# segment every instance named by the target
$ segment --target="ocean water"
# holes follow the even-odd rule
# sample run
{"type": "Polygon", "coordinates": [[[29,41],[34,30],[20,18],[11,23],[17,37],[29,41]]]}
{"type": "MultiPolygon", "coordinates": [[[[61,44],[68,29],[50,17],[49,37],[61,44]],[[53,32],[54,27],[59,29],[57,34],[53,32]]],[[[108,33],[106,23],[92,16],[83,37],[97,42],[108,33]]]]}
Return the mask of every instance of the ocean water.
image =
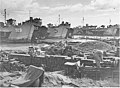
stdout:
{"type": "Polygon", "coordinates": [[[0,45],[0,50],[27,50],[30,45],[29,43],[25,44],[15,44],[17,43],[11,44],[7,43],[3,43],[1,44],[0,45]]]}
{"type": "MultiPolygon", "coordinates": [[[[40,47],[45,45],[49,45],[47,44],[36,44],[32,45],[31,43],[0,43],[0,50],[25,50],[25,51],[29,49],[27,48],[31,46],[40,47]]],[[[89,40],[83,39],[46,39],[47,42],[51,42],[55,41],[53,42],[57,41],[56,42],[61,41],[65,41],[68,40],[66,41],[77,42],[82,42],[93,41],[95,40],[91,40],[87,39],[89,40]]]]}
{"type": "MultiPolygon", "coordinates": [[[[37,44],[33,45],[30,43],[11,43],[13,44],[9,43],[0,43],[0,50],[28,50],[28,47],[33,46],[40,47],[44,45],[46,44],[37,44]]],[[[78,35],[74,36],[74,39],[46,39],[46,41],[51,42],[49,41],[53,42],[57,41],[56,42],[60,41],[64,41],[68,40],[66,41],[77,42],[85,42],[90,41],[94,41],[96,40],[85,39],[81,39],[82,37],[86,38],[86,37],[90,38],[103,39],[120,39],[120,37],[106,36],[101,36],[103,37],[97,36],[76,36],[78,35]]]]}
{"type": "Polygon", "coordinates": [[[74,35],[73,38],[83,38],[81,37],[87,38],[85,37],[90,38],[103,39],[120,39],[120,36],[88,36],[78,35],[74,35]]]}

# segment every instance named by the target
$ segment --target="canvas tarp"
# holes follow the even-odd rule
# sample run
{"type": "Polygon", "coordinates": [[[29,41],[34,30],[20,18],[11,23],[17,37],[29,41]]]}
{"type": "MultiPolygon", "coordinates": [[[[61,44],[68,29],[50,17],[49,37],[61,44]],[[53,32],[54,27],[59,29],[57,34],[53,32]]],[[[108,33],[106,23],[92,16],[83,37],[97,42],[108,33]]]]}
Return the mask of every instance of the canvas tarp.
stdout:
{"type": "Polygon", "coordinates": [[[27,87],[31,85],[33,83],[38,79],[41,77],[39,76],[43,76],[44,72],[44,70],[42,68],[31,65],[30,65],[29,69],[20,77],[17,79],[12,81],[11,84],[21,87],[27,87]]]}

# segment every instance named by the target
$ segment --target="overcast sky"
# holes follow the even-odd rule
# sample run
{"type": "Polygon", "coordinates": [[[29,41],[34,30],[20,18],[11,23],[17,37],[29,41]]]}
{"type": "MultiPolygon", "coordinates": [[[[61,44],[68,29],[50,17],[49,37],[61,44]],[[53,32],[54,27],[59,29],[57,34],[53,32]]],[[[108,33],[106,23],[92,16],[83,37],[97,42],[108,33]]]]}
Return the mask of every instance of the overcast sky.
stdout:
{"type": "Polygon", "coordinates": [[[0,0],[0,21],[4,21],[3,12],[4,9],[7,9],[7,20],[8,18],[12,18],[16,19],[17,23],[20,22],[24,21],[28,19],[29,19],[29,13],[30,11],[30,16],[36,17],[40,17],[42,19],[43,23],[43,25],[45,25],[49,23],[58,24],[58,16],[60,13],[61,19],[61,20],[70,22],[73,28],[74,27],[79,25],[83,25],[82,20],[84,16],[84,24],[89,23],[87,24],[94,25],[99,25],[97,26],[104,24],[104,25],[108,25],[111,18],[111,24],[119,24],[120,12],[120,0],[0,0]]]}

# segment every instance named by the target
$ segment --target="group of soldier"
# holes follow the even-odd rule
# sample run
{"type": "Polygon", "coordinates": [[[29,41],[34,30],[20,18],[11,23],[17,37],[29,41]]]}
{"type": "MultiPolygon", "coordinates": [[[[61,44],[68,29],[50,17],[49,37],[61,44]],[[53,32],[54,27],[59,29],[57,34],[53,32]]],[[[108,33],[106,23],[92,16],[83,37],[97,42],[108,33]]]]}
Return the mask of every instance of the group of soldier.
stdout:
{"type": "MultiPolygon", "coordinates": [[[[72,57],[72,52],[73,52],[73,49],[72,46],[68,45],[68,42],[66,41],[64,42],[63,41],[60,41],[61,42],[55,43],[53,44],[53,47],[54,47],[53,50],[54,50],[54,48],[57,49],[57,51],[56,52],[54,51],[53,52],[57,53],[57,51],[59,51],[59,53],[63,53],[63,54],[72,57]],[[59,50],[60,49],[60,50],[59,50]],[[62,51],[61,50],[62,50],[62,51]],[[61,52],[60,51],[61,51],[61,52]]],[[[95,49],[91,52],[91,54],[94,60],[95,60],[97,67],[102,67],[100,66],[100,62],[102,62],[103,60],[104,51],[101,50],[95,49]]],[[[39,50],[37,49],[36,48],[34,49],[33,47],[29,47],[29,54],[31,57],[31,59],[34,58],[35,54],[34,52],[35,52],[35,49],[36,51],[39,50]]],[[[84,55],[83,55],[84,56],[84,59],[87,59],[87,56],[83,52],[84,55]]],[[[51,48],[51,52],[52,52],[52,48],[51,48]]]]}

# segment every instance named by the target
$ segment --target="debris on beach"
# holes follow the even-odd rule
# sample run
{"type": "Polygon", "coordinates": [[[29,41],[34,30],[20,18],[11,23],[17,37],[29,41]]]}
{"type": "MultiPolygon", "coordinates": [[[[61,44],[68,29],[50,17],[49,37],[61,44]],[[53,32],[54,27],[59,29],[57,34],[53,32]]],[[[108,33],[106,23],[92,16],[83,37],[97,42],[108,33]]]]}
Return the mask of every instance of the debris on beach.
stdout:
{"type": "Polygon", "coordinates": [[[105,51],[114,50],[113,46],[111,46],[111,45],[104,42],[98,41],[91,41],[89,42],[85,42],[77,44],[74,46],[73,45],[74,48],[79,50],[83,52],[90,52],[94,50],[95,49],[97,49],[105,51]]]}

